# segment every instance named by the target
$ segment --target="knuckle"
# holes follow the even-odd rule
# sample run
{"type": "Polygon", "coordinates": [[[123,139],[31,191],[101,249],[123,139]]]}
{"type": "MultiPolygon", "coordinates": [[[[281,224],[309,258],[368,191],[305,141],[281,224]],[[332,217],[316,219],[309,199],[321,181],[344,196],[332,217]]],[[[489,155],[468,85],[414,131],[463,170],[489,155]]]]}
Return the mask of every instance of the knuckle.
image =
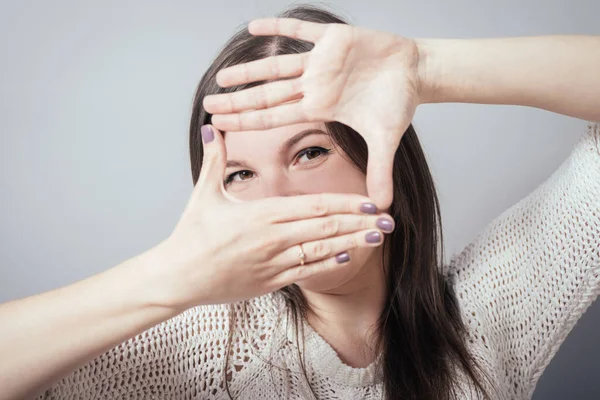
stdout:
{"type": "Polygon", "coordinates": [[[271,75],[275,77],[279,77],[280,75],[280,71],[281,71],[279,63],[279,57],[270,57],[269,64],[271,75]]]}
{"type": "Polygon", "coordinates": [[[368,216],[364,215],[366,216],[362,216],[362,219],[360,229],[365,230],[369,229],[372,226],[370,225],[375,225],[374,220],[372,217],[368,216]]]}
{"type": "Polygon", "coordinates": [[[312,246],[312,254],[315,259],[322,259],[330,256],[331,254],[331,247],[324,242],[322,241],[317,241],[319,242],[315,242],[312,246]]]}
{"type": "Polygon", "coordinates": [[[346,240],[346,248],[349,249],[353,249],[358,247],[358,242],[356,233],[355,235],[354,235],[349,235],[346,240]]]}
{"type": "Polygon", "coordinates": [[[308,52],[304,52],[306,53],[301,53],[300,59],[301,61],[301,65],[302,71],[305,71],[307,68],[309,59],[309,55],[308,52]]]}
{"type": "Polygon", "coordinates": [[[293,28],[293,37],[299,37],[302,33],[303,29],[303,24],[299,21],[298,21],[293,28]]]}
{"type": "Polygon", "coordinates": [[[268,237],[264,237],[260,239],[255,247],[255,250],[264,254],[268,257],[270,257],[276,253],[278,249],[279,245],[279,240],[275,237],[270,236],[268,237]]]}
{"type": "Polygon", "coordinates": [[[320,224],[320,228],[322,233],[327,237],[334,236],[338,234],[340,230],[340,225],[339,221],[333,218],[327,218],[329,219],[324,219],[320,224]]]}
{"type": "Polygon", "coordinates": [[[207,169],[207,166],[212,164],[216,159],[217,156],[215,152],[211,151],[204,151],[203,158],[203,165],[202,169],[207,169]]]}
{"type": "Polygon", "coordinates": [[[258,89],[255,93],[255,97],[253,103],[253,105],[260,107],[270,108],[272,106],[268,101],[269,97],[269,93],[267,88],[266,85],[262,85],[256,88],[258,89]]]}
{"type": "Polygon", "coordinates": [[[250,82],[251,77],[250,72],[250,70],[247,65],[243,65],[242,68],[242,74],[244,78],[245,82],[250,82]]]}
{"type": "Polygon", "coordinates": [[[314,216],[323,216],[328,214],[328,205],[324,196],[320,194],[311,206],[311,211],[314,216]]]}
{"type": "Polygon", "coordinates": [[[270,129],[273,127],[273,123],[272,114],[266,110],[262,110],[259,114],[259,119],[261,126],[265,129],[270,129]]]}
{"type": "Polygon", "coordinates": [[[292,80],[292,89],[294,93],[299,93],[303,91],[303,81],[299,78],[292,80]]]}
{"type": "Polygon", "coordinates": [[[236,112],[240,110],[240,103],[241,97],[239,92],[233,92],[229,98],[229,110],[232,112],[236,112]]]}

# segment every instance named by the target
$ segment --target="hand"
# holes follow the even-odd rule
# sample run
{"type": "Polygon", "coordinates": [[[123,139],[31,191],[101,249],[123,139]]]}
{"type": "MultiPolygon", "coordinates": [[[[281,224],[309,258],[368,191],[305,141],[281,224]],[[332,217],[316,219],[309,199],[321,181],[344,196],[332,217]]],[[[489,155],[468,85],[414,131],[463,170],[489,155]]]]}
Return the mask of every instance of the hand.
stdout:
{"type": "Polygon", "coordinates": [[[202,304],[228,303],[259,296],[321,273],[343,268],[349,263],[336,255],[353,248],[380,246],[384,234],[377,226],[378,219],[385,218],[393,225],[393,219],[388,214],[377,214],[374,205],[363,206],[371,201],[365,196],[346,194],[325,194],[268,198],[254,201],[242,202],[233,198],[224,191],[223,180],[226,163],[226,151],[222,136],[217,130],[212,129],[213,140],[204,144],[204,158],[200,176],[181,218],[169,238],[156,247],[156,262],[152,263],[154,275],[166,290],[159,295],[161,305],[183,309],[202,304]],[[374,231],[378,231],[381,239],[378,243],[367,243],[365,235],[374,231]],[[306,256],[304,266],[300,265],[300,243],[306,256]]]}
{"type": "Polygon", "coordinates": [[[392,34],[343,24],[321,24],[289,18],[256,19],[249,24],[249,32],[254,35],[280,35],[315,43],[313,49],[306,53],[277,56],[229,67],[219,71],[216,77],[218,85],[225,87],[257,81],[290,78],[231,93],[206,96],[202,102],[206,111],[213,114],[212,124],[223,131],[262,130],[303,122],[322,121],[338,121],[352,128],[363,136],[368,146],[369,158],[367,173],[367,186],[369,195],[380,209],[386,209],[392,202],[392,173],[393,159],[401,138],[411,122],[419,101],[420,84],[418,70],[418,50],[415,41],[392,34]]]}

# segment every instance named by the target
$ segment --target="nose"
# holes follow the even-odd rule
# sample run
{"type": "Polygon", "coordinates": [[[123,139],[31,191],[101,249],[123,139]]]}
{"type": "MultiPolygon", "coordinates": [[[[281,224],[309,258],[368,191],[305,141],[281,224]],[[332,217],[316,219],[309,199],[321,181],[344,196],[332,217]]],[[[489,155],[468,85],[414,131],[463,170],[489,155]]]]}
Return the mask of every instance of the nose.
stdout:
{"type": "Polygon", "coordinates": [[[306,190],[302,188],[299,181],[292,179],[289,175],[282,171],[278,171],[263,177],[261,184],[262,197],[296,196],[295,195],[307,194],[306,190]]]}

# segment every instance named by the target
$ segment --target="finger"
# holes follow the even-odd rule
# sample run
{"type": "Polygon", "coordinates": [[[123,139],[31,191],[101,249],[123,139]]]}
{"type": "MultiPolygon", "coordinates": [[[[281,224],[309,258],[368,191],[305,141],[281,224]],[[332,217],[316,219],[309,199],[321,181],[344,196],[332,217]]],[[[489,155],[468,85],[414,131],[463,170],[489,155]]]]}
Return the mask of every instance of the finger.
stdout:
{"type": "Polygon", "coordinates": [[[213,125],[224,131],[264,130],[272,129],[272,128],[304,122],[312,122],[305,113],[302,104],[302,100],[277,106],[267,109],[231,114],[213,114],[212,119],[213,125]]]}
{"type": "Polygon", "coordinates": [[[273,223],[280,223],[310,218],[323,217],[328,215],[341,214],[377,214],[377,207],[368,197],[356,194],[334,193],[320,193],[314,194],[285,197],[271,197],[259,200],[254,203],[254,211],[258,218],[269,221],[273,223]]]}
{"type": "Polygon", "coordinates": [[[227,87],[244,84],[257,81],[296,77],[303,74],[308,53],[302,53],[298,54],[289,54],[272,56],[249,62],[236,65],[222,69],[217,72],[216,80],[220,87],[227,87]]]}
{"type": "Polygon", "coordinates": [[[201,126],[201,133],[203,145],[203,160],[199,178],[196,186],[198,190],[202,189],[203,193],[207,188],[214,193],[221,192],[223,185],[223,177],[225,172],[227,155],[225,145],[222,134],[214,126],[208,125],[201,126]]]}
{"type": "Polygon", "coordinates": [[[377,247],[383,243],[383,234],[378,231],[362,231],[362,232],[329,239],[322,241],[327,243],[323,245],[316,245],[312,243],[308,243],[301,245],[305,254],[306,265],[300,265],[300,261],[299,246],[294,246],[285,253],[272,260],[275,268],[281,269],[274,279],[279,288],[280,287],[314,276],[326,271],[330,272],[336,268],[347,264],[350,259],[348,251],[360,247],[377,247]],[[326,246],[330,250],[323,250],[322,254],[327,256],[319,258],[317,253],[314,253],[312,246],[326,246]],[[370,243],[366,241],[365,236],[373,233],[378,233],[380,238],[377,243],[374,242],[370,243]]]}
{"type": "Polygon", "coordinates": [[[221,114],[238,113],[243,111],[269,108],[294,98],[302,93],[300,80],[297,79],[272,82],[247,89],[230,93],[219,94],[207,96],[203,99],[203,105],[206,111],[213,114],[221,114]]]}
{"type": "Polygon", "coordinates": [[[341,271],[346,268],[350,260],[349,255],[340,262],[338,257],[331,257],[327,259],[312,263],[283,270],[272,279],[271,284],[273,287],[273,291],[292,284],[326,273],[334,273],[337,271],[341,271]]]}
{"type": "Polygon", "coordinates": [[[378,229],[369,229],[348,234],[324,239],[307,242],[300,245],[293,245],[272,259],[272,264],[277,267],[286,268],[300,264],[300,260],[299,253],[301,248],[305,255],[305,263],[309,263],[329,258],[346,251],[361,247],[378,247],[383,241],[383,233],[378,229]]]}
{"type": "Polygon", "coordinates": [[[279,238],[282,248],[288,248],[300,244],[353,233],[371,229],[378,229],[385,233],[391,233],[394,229],[395,225],[392,217],[387,214],[368,215],[344,214],[338,214],[325,217],[313,218],[284,223],[275,225],[271,234],[279,238]]]}
{"type": "Polygon", "coordinates": [[[314,43],[320,39],[324,34],[327,28],[327,24],[311,22],[293,18],[263,18],[252,20],[247,27],[250,34],[258,36],[266,36],[279,35],[306,41],[314,43]]]}
{"type": "Polygon", "coordinates": [[[378,209],[385,210],[391,205],[393,198],[393,166],[395,153],[397,146],[382,146],[379,144],[368,144],[368,154],[367,177],[366,179],[368,196],[372,198],[378,209]]]}

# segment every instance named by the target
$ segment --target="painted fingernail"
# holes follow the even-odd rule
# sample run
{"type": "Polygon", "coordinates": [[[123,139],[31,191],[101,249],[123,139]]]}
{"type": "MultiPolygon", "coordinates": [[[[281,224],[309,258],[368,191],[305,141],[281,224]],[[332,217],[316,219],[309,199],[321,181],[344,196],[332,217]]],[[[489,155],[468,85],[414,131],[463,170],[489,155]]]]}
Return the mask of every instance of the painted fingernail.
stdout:
{"type": "Polygon", "coordinates": [[[378,219],[376,224],[378,228],[382,230],[384,232],[389,233],[393,231],[394,229],[394,225],[393,221],[388,218],[383,218],[383,217],[378,219]]]}
{"type": "Polygon", "coordinates": [[[207,143],[211,142],[214,138],[214,134],[210,126],[207,125],[203,125],[201,128],[201,135],[204,142],[205,143],[207,143]]]}
{"type": "Polygon", "coordinates": [[[365,239],[367,243],[377,243],[381,241],[381,236],[379,232],[375,231],[371,232],[370,232],[365,235],[365,239]]]}
{"type": "Polygon", "coordinates": [[[375,204],[371,203],[363,203],[360,208],[360,210],[364,213],[370,214],[374,214],[377,213],[377,208],[375,204]]]}
{"type": "Polygon", "coordinates": [[[336,261],[340,264],[348,262],[350,259],[348,252],[342,252],[336,256],[336,261]]]}

